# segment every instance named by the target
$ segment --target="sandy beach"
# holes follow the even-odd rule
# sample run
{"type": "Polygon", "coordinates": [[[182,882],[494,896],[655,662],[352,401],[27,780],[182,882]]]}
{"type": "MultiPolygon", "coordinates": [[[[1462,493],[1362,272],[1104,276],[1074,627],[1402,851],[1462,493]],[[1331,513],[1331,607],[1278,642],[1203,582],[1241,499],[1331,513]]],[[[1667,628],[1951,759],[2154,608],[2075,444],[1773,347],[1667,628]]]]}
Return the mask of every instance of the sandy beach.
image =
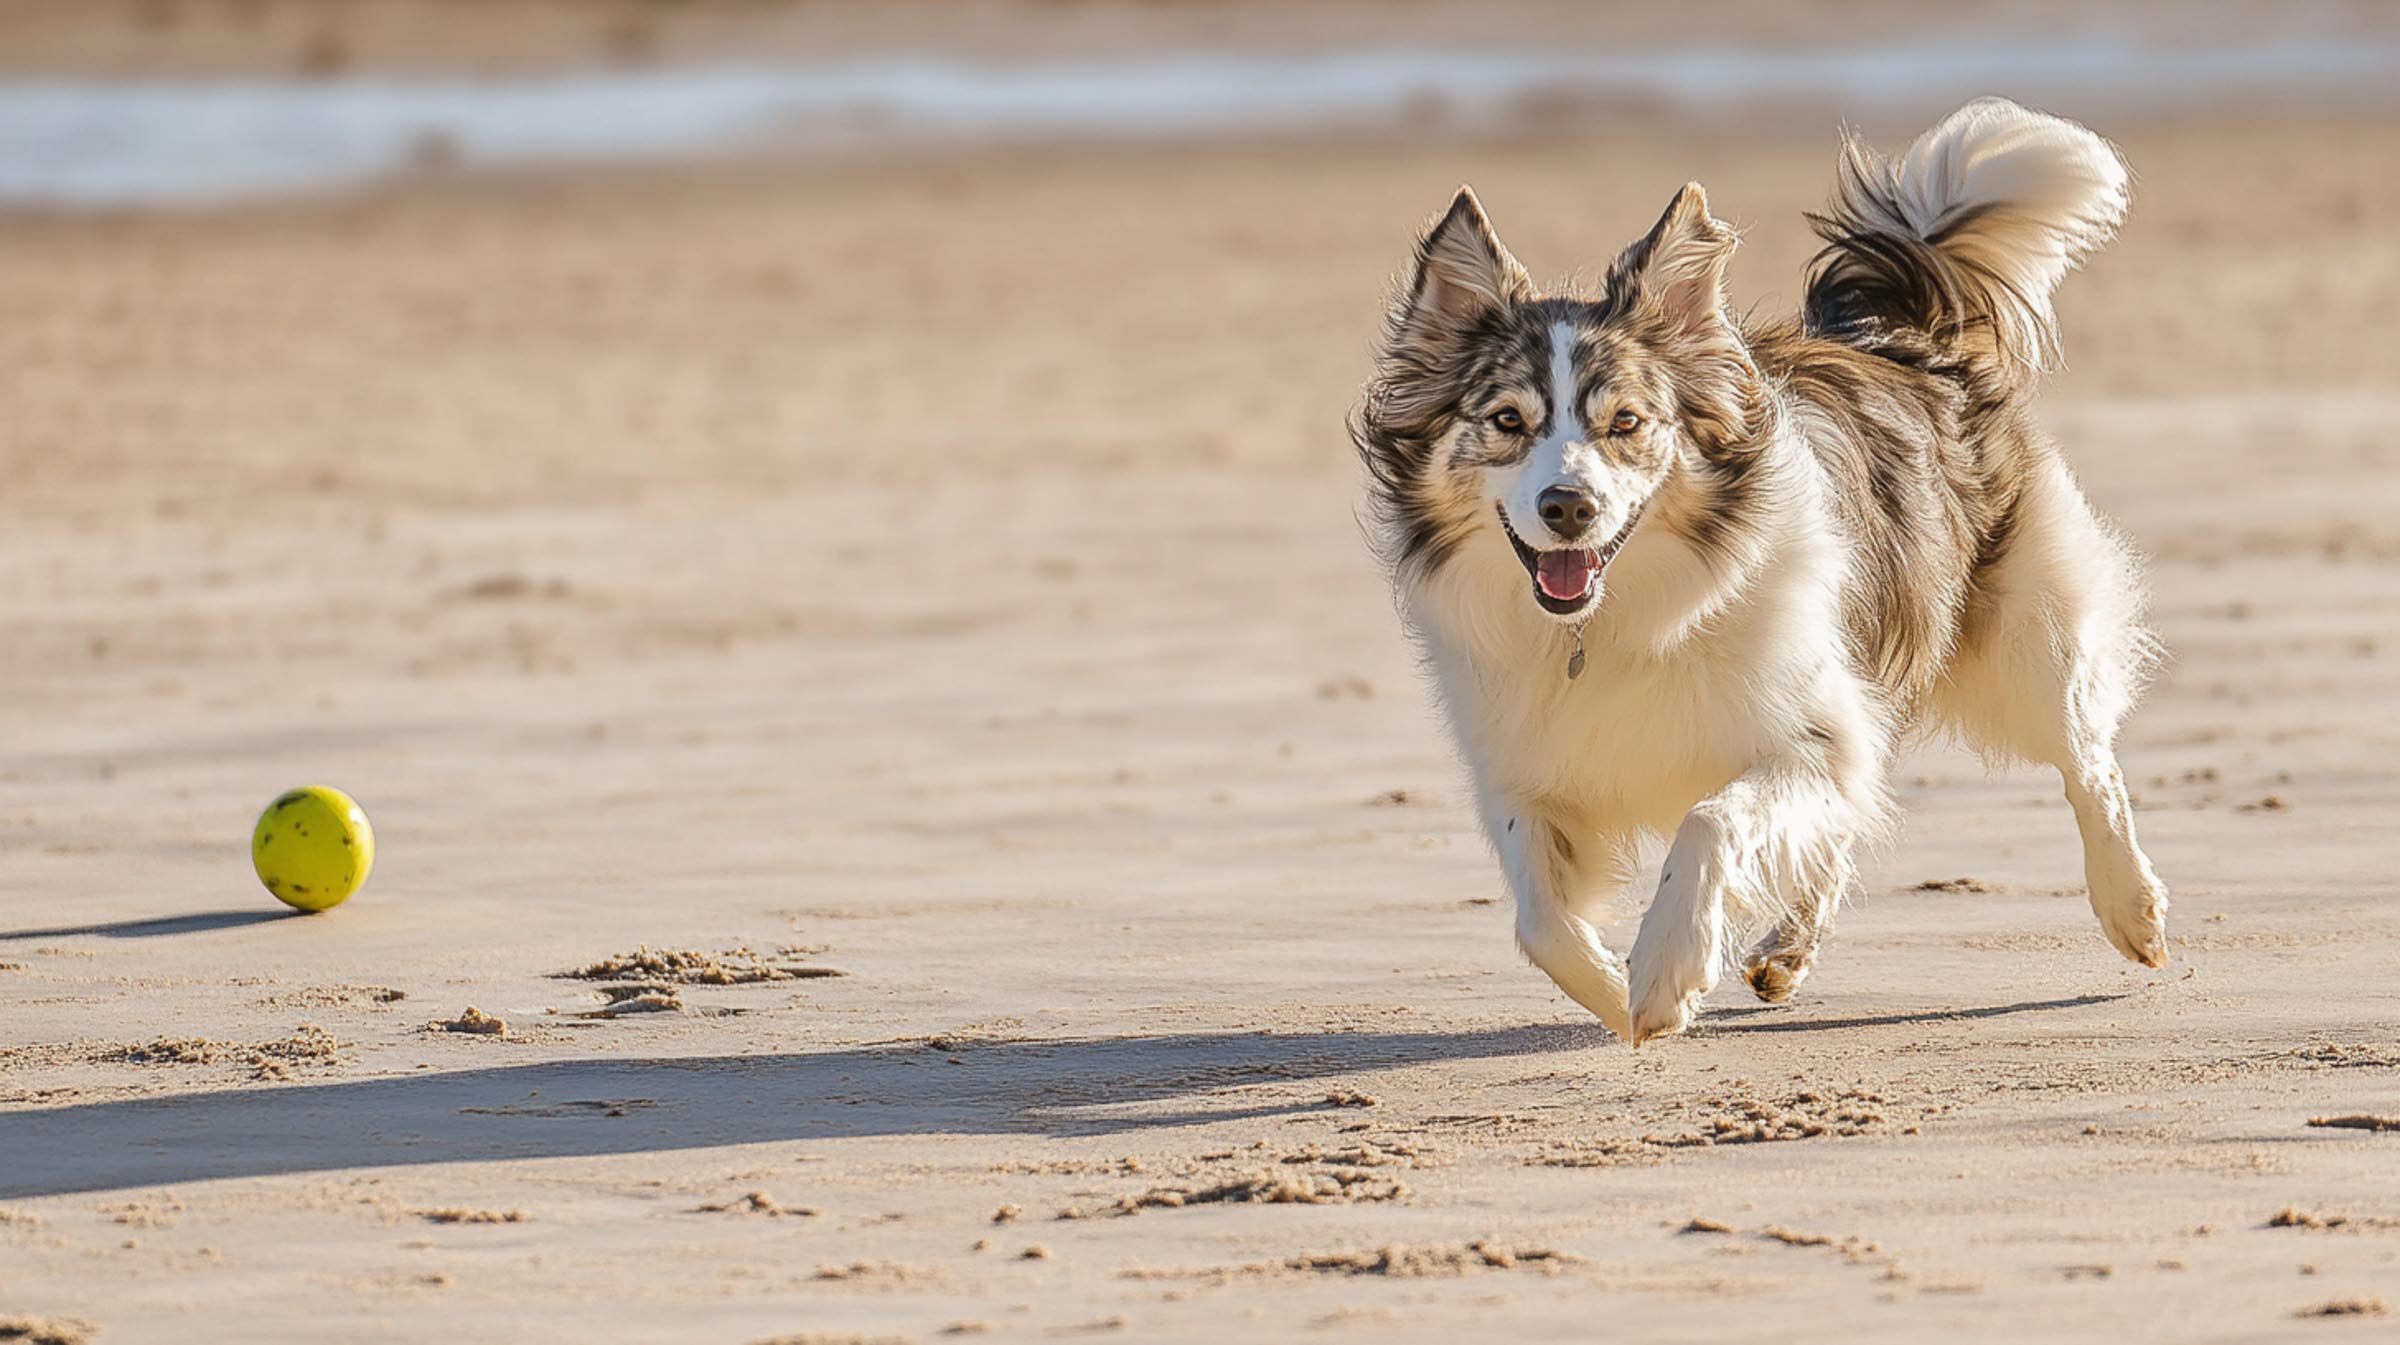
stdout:
{"type": "Polygon", "coordinates": [[[2068,361],[2042,405],[2091,494],[2148,556],[2170,663],[2123,744],[2146,844],[2174,893],[2171,965],[2149,973],[2111,952],[2085,906],[2073,825],[2053,779],[1930,745],[1897,772],[1907,819],[1795,1002],[1769,1010],[1729,982],[1692,1034],[1630,1052],[1520,960],[1503,890],[1359,529],[1344,418],[1411,231],[1469,180],[1536,276],[1593,275],[1688,177],[1748,233],[1732,281],[1738,303],[1789,304],[1831,165],[1836,116],[1737,130],[1640,119],[1539,136],[1064,148],[474,181],[197,213],[0,216],[0,678],[11,690],[0,782],[0,1312],[101,1341],[1223,1339],[1723,1338],[2232,1341],[2377,1339],[2400,1296],[2400,768],[2400,177],[2400,122],[2298,112],[2105,124],[2141,177],[2131,226],[2061,297],[2068,361]],[[287,916],[248,872],[249,825],[278,790],[317,780],[347,788],[375,818],[382,850],[367,890],[326,916],[287,916]]]}

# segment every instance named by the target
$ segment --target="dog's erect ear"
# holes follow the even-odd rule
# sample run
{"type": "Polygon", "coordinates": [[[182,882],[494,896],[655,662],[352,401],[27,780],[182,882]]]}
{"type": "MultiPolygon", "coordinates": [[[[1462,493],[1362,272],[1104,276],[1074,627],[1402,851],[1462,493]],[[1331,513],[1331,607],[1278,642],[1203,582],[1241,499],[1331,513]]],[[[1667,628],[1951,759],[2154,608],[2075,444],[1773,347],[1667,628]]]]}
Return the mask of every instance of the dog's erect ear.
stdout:
{"type": "Polygon", "coordinates": [[[1399,325],[1404,329],[1428,327],[1452,331],[1465,326],[1492,310],[1502,309],[1531,297],[1532,286],[1528,275],[1502,245],[1470,188],[1461,187],[1447,211],[1418,244],[1416,265],[1399,325]]]}
{"type": "Polygon", "coordinates": [[[1608,286],[1613,297],[1637,291],[1657,305],[1680,331],[1695,331],[1721,320],[1724,273],[1739,240],[1733,229],[1710,214],[1704,189],[1695,181],[1682,187],[1648,235],[1626,249],[1611,268],[1608,286]]]}
{"type": "Polygon", "coordinates": [[[1725,319],[1722,309],[1723,275],[1739,240],[1732,229],[1709,214],[1704,190],[1695,182],[1683,186],[1648,235],[1627,249],[1610,269],[1607,287],[1613,305],[1635,304],[1662,317],[1678,342],[1678,389],[1683,425],[1706,456],[1721,457],[1755,449],[1770,430],[1766,393],[1737,329],[1725,319]]]}

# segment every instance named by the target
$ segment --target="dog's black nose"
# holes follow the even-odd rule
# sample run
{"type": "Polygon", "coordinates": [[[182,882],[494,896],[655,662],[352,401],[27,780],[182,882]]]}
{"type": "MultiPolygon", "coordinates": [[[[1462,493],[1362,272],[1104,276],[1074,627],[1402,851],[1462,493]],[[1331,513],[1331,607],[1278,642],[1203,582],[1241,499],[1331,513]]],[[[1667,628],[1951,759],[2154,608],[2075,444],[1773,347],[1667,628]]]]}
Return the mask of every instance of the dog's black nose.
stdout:
{"type": "Polygon", "coordinates": [[[1561,540],[1572,541],[1582,537],[1589,531],[1598,514],[1598,503],[1590,493],[1575,487],[1559,485],[1547,488],[1540,493],[1537,504],[1539,515],[1550,531],[1561,540]]]}

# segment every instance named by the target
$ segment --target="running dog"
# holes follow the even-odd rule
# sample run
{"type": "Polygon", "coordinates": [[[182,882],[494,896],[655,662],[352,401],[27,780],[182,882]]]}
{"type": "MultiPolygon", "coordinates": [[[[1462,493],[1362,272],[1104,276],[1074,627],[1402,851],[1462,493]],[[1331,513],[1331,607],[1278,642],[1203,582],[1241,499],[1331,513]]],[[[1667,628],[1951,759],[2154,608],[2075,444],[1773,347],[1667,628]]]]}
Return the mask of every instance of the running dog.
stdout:
{"type": "Polygon", "coordinates": [[[1633,1044],[1684,1030],[1749,931],[1766,931],[1739,965],[1759,999],[1783,1001],[1805,977],[1855,874],[1853,852],[1889,830],[1888,763],[1908,734],[1947,731],[1990,757],[2056,767],[2081,832],[2090,903],[2112,945],[2148,968],[2164,965],[2166,892],[2140,847],[2113,743],[2160,649],[2141,623],[2144,596],[2129,546],[2092,509],[2029,409],[2038,376],[2058,352],[2051,296],[2063,277],[2113,236],[2129,204],[2129,174],[2114,148],[2083,127],[1996,98],[1967,104],[1890,160],[1845,135],[1830,208],[1809,220],[1823,241],[1796,315],[1761,321],[1726,311],[1722,279],[1738,240],[1691,183],[1611,266],[1597,294],[1539,293],[1465,188],[1420,242],[1351,427],[1371,493],[1372,531],[1475,787],[1482,822],[1515,895],[1518,945],[1568,995],[1633,1044]],[[1644,836],[1672,838],[1629,960],[1602,945],[1594,925],[1635,878],[1644,836]]]}

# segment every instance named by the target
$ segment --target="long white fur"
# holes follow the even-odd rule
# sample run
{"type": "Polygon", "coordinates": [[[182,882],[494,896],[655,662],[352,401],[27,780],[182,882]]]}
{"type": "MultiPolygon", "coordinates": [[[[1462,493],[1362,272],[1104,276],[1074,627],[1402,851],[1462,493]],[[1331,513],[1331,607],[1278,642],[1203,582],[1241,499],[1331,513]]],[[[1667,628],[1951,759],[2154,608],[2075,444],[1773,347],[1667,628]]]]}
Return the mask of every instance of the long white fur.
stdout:
{"type": "Polygon", "coordinates": [[[1991,583],[1996,616],[1977,644],[1961,650],[1927,715],[1932,723],[1949,727],[1989,758],[2044,763],[2058,770],[2082,835],[2089,902],[2111,943],[2131,959],[2154,966],[2163,964],[2166,891],[2139,846],[2115,750],[2115,734],[2163,652],[2142,622],[2142,584],[2129,546],[2091,509],[2064,466],[2054,462],[2020,505],[2020,529],[1991,583]]]}
{"type": "MultiPolygon", "coordinates": [[[[1839,604],[1846,550],[1826,525],[1825,485],[1805,444],[1795,443],[1768,469],[1782,473],[1757,560],[1736,585],[1672,533],[1645,520],[1610,570],[1599,616],[1586,634],[1587,671],[1572,682],[1562,675],[1569,637],[1527,599],[1524,570],[1503,539],[1487,531],[1408,595],[1411,620],[1424,635],[1438,690],[1475,780],[1485,822],[1517,895],[1519,946],[1575,999],[1632,1040],[1681,1029],[1729,960],[1742,929],[1782,917],[1795,900],[1847,884],[1850,845],[1882,829],[1882,730],[1843,650],[1839,604]],[[1633,853],[1642,834],[1674,836],[1668,862],[1627,973],[1595,929],[1633,876],[1633,853]],[[1568,836],[1581,862],[1560,865],[1540,853],[1553,831],[1568,836]],[[1826,726],[1835,734],[1831,748],[1811,735],[1826,726]]],[[[1505,499],[1515,487],[1489,483],[1505,499]]]]}
{"type": "MultiPolygon", "coordinates": [[[[1843,432],[1831,419],[1785,400],[1762,465],[1763,520],[1733,558],[1701,556],[1653,517],[1640,524],[1606,576],[1607,593],[1586,636],[1588,667],[1578,680],[1562,676],[1570,632],[1528,600],[1525,573],[1503,536],[1478,528],[1449,562],[1403,585],[1403,613],[1423,641],[1439,699],[1473,777],[1480,813],[1517,899],[1517,942],[1569,995],[1631,1041],[1681,1030],[1734,955],[1741,930],[1769,922],[1808,948],[1851,881],[1851,850],[1886,830],[1885,770],[1894,732],[1844,650],[1839,604],[1847,553],[1809,437],[1843,432]],[[1602,945],[1596,929],[1634,877],[1643,836],[1674,838],[1629,963],[1602,945]]],[[[1999,613],[1979,647],[1961,649],[1931,718],[1987,751],[2058,765],[2083,830],[2093,905],[2117,948],[2154,966],[2163,959],[2164,891],[2137,846],[2112,740],[2154,652],[2139,624],[2140,589],[2128,555],[2060,468],[2026,502],[2023,531],[1993,582],[1999,613]]],[[[1947,117],[1893,163],[1855,159],[1860,171],[1888,172],[1902,217],[1880,219],[1988,268],[2026,301],[2028,355],[2046,339],[2050,292],[2067,270],[2112,233],[2124,210],[2126,175],[2114,152],[2088,131],[1990,99],[1947,117]]],[[[1565,459],[1485,469],[1484,506],[1537,492],[1565,459]]],[[[1596,454],[1572,459],[1603,499],[1640,500],[1656,482],[1612,482],[1596,454]]]]}

